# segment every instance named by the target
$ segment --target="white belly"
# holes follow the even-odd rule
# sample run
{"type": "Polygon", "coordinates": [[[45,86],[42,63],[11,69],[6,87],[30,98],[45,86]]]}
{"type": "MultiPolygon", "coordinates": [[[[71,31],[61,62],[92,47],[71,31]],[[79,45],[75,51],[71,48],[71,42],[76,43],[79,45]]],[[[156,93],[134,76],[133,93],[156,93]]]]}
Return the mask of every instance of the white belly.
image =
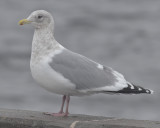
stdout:
{"type": "Polygon", "coordinates": [[[47,62],[41,61],[37,63],[31,61],[30,65],[31,69],[31,72],[34,79],[38,82],[40,86],[51,92],[64,95],[71,95],[75,93],[75,85],[73,84],[68,80],[62,76],[62,75],[55,71],[49,66],[47,62]]]}

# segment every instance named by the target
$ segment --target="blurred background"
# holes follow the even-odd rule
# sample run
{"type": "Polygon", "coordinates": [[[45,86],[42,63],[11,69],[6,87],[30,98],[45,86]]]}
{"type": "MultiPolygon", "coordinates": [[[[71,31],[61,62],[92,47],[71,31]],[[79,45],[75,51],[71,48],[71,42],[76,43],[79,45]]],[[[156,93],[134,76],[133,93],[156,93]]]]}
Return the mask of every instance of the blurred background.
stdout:
{"type": "Polygon", "coordinates": [[[30,25],[20,26],[18,25],[18,21],[29,16],[31,12],[40,9],[46,10],[53,14],[55,21],[55,36],[56,40],[69,49],[84,55],[102,64],[109,66],[125,75],[125,78],[131,82],[144,87],[153,89],[156,93],[153,95],[106,95],[102,94],[85,97],[72,97],[70,105],[70,114],[83,114],[123,118],[155,120],[160,120],[160,68],[160,5],[160,1],[156,0],[44,0],[1,0],[0,3],[0,108],[23,109],[41,111],[58,112],[61,104],[61,96],[47,92],[36,83],[32,78],[29,65],[32,39],[34,30],[30,25]]]}

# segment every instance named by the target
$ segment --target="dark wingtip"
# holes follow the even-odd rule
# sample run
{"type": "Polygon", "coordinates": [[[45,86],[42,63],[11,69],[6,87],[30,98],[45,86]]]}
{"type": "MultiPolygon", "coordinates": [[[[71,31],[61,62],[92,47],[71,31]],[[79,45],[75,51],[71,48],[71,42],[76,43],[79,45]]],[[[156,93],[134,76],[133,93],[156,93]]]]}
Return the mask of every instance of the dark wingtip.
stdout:
{"type": "Polygon", "coordinates": [[[153,94],[154,92],[154,91],[149,89],[145,89],[147,94],[153,94]]]}
{"type": "Polygon", "coordinates": [[[105,93],[122,94],[152,94],[155,92],[153,90],[142,88],[144,87],[134,85],[128,82],[127,84],[128,86],[118,91],[101,91],[105,93]]]}
{"type": "Polygon", "coordinates": [[[118,93],[132,94],[139,94],[144,93],[148,94],[152,94],[155,92],[153,90],[142,88],[144,87],[134,85],[128,82],[128,87],[124,88],[123,89],[118,91],[118,93]]]}

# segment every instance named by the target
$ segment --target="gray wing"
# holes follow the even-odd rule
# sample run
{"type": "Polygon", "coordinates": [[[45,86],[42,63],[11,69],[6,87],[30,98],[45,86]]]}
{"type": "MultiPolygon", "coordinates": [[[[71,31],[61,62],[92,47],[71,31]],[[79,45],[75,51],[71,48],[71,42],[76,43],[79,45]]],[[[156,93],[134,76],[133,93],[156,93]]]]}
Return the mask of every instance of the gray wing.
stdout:
{"type": "Polygon", "coordinates": [[[101,69],[97,67],[98,65],[99,64],[83,56],[76,53],[70,51],[66,49],[64,49],[62,53],[56,55],[52,58],[52,62],[50,64],[51,67],[56,71],[62,74],[65,78],[69,79],[72,83],[76,85],[76,89],[80,90],[87,89],[97,88],[107,86],[113,86],[116,81],[116,79],[112,72],[112,69],[104,66],[101,67],[101,69]]]}

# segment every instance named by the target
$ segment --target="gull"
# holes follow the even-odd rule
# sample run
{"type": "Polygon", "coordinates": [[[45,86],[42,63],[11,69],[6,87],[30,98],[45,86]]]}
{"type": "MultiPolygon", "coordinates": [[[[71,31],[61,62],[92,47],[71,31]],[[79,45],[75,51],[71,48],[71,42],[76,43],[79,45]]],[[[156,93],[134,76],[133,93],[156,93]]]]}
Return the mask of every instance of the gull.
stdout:
{"type": "Polygon", "coordinates": [[[96,94],[100,93],[109,94],[142,94],[140,93],[152,94],[153,92],[152,90],[144,88],[140,86],[136,86],[125,79],[123,75],[109,67],[100,64],[82,55],[73,52],[67,49],[57,42],[54,37],[54,21],[52,15],[48,12],[44,10],[38,10],[31,13],[27,19],[23,19],[19,21],[19,25],[30,24],[35,28],[32,44],[32,49],[30,63],[31,73],[33,77],[39,84],[42,87],[50,92],[62,95],[62,104],[59,113],[45,113],[55,116],[68,116],[69,112],[68,111],[70,99],[70,96],[79,96],[96,94]],[[63,113],[63,108],[66,101],[66,109],[63,113]]]}

